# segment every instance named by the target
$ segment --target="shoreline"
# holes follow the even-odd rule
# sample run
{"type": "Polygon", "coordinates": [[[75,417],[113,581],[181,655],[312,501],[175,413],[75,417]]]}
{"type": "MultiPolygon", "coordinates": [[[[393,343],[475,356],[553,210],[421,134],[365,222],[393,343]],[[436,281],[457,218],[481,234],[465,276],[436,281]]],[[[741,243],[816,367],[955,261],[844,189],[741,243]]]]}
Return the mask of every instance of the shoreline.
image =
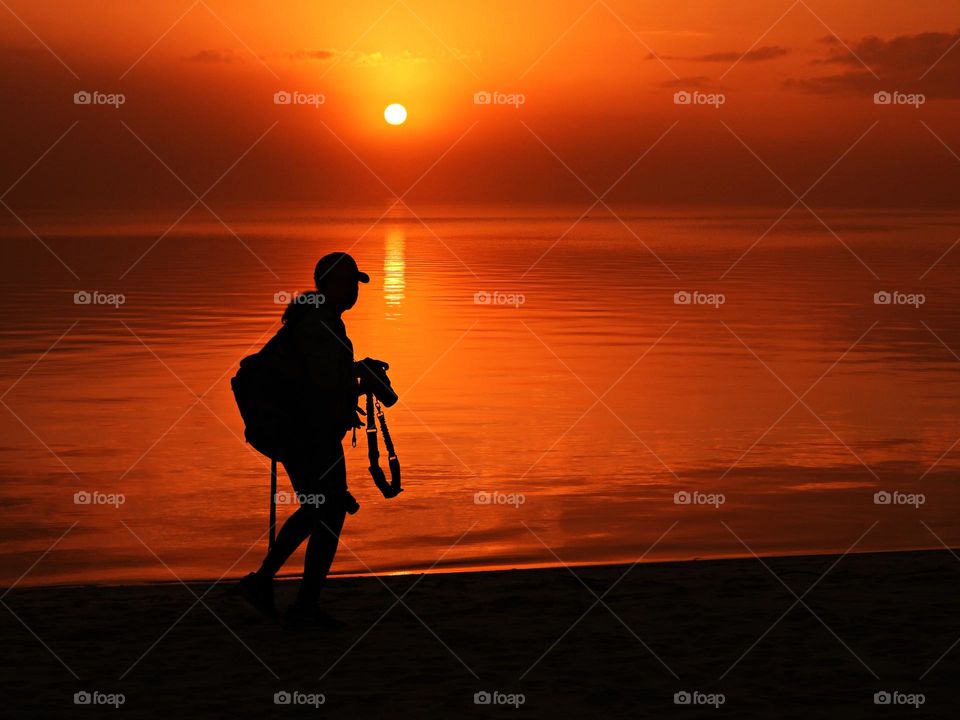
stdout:
{"type": "MultiPolygon", "coordinates": [[[[524,565],[494,565],[478,567],[440,567],[393,571],[352,573],[331,572],[327,578],[331,580],[490,573],[532,571],[569,568],[579,569],[628,567],[634,563],[626,561],[612,561],[608,562],[533,563],[524,565]]],[[[185,585],[192,586],[211,586],[236,582],[249,570],[243,569],[234,574],[220,578],[199,578],[159,580],[154,579],[63,583],[40,584],[20,583],[13,586],[0,586],[0,595],[19,589],[39,590],[43,589],[60,590],[91,588],[160,587],[185,585]]],[[[824,552],[778,553],[753,555],[745,553],[739,554],[700,556],[687,559],[661,559],[637,562],[637,566],[663,566],[728,562],[759,558],[765,560],[841,557],[844,553],[828,551],[824,552]]],[[[960,547],[949,548],[939,545],[929,547],[908,549],[853,551],[845,554],[851,556],[891,555],[917,553],[954,552],[960,555],[960,547]]],[[[279,582],[290,582],[299,580],[302,572],[279,573],[275,579],[279,582]]],[[[300,564],[298,560],[293,560],[294,565],[300,564]]]]}

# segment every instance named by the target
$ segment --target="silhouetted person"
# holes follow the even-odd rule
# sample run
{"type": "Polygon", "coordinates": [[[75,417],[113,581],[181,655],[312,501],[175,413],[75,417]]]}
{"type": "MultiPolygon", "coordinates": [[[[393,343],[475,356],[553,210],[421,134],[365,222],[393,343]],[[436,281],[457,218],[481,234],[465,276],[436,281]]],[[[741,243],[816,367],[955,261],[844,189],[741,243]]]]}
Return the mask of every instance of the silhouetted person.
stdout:
{"type": "Polygon", "coordinates": [[[283,449],[275,454],[287,472],[300,506],[284,523],[258,571],[241,579],[240,592],[250,603],[269,616],[276,616],[272,580],[294,551],[309,537],[305,557],[303,578],[296,601],[288,608],[284,620],[290,625],[314,624],[331,627],[343,625],[320,609],[318,600],[338,546],[346,512],[356,512],[357,504],[347,489],[345,464],[341,441],[347,432],[360,425],[356,411],[358,397],[364,390],[358,379],[358,366],[341,315],[357,303],[360,282],[369,283],[369,275],[360,272],[354,259],[346,253],[332,253],[320,259],[313,273],[317,292],[300,294],[284,309],[282,329],[253,357],[265,374],[276,379],[274,392],[283,398],[283,412],[290,415],[283,420],[283,449]]]}

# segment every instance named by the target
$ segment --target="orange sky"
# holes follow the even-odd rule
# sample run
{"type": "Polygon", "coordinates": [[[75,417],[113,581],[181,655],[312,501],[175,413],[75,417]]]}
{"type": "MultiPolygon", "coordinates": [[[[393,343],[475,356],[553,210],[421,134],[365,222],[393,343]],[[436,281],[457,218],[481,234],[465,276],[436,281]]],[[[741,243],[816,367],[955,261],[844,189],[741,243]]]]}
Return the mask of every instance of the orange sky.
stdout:
{"type": "Polygon", "coordinates": [[[0,10],[0,82],[5,104],[0,185],[9,186],[76,121],[74,127],[5,200],[18,210],[72,208],[98,213],[141,207],[186,207],[193,197],[141,142],[145,143],[194,191],[201,194],[272,126],[263,140],[230,171],[208,198],[219,206],[257,201],[382,202],[424,176],[407,198],[410,202],[565,201],[590,204],[666,132],[662,140],[617,186],[607,199],[616,203],[791,204],[793,197],[751,151],[800,195],[862,136],[868,133],[809,195],[811,205],[954,206],[960,165],[940,141],[960,153],[957,125],[960,81],[960,4],[949,0],[925,0],[921,7],[893,1],[599,2],[584,0],[449,3],[436,0],[357,2],[80,2],[10,0],[0,10]],[[121,108],[76,106],[71,98],[78,89],[126,95],[121,108]],[[876,90],[926,94],[923,107],[884,107],[872,103],[876,90]],[[318,108],[274,105],[277,90],[324,94],[326,102],[318,108]],[[525,94],[522,107],[474,105],[473,94],[480,90],[525,94]],[[676,90],[724,94],[722,108],[674,105],[676,90]],[[406,104],[411,117],[405,126],[391,129],[381,119],[384,106],[394,101],[406,104]]]}

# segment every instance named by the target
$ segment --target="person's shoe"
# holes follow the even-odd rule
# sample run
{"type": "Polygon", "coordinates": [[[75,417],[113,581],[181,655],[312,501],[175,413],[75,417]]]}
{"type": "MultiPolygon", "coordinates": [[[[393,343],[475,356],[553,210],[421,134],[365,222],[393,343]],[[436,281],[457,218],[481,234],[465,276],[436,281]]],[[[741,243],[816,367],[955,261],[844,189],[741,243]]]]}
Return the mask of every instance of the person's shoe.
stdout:
{"type": "Polygon", "coordinates": [[[346,623],[333,617],[317,606],[305,606],[294,603],[289,606],[284,615],[284,626],[291,629],[312,628],[319,628],[329,630],[338,630],[346,627],[346,623]]]}
{"type": "Polygon", "coordinates": [[[272,581],[264,581],[255,573],[250,573],[241,579],[237,585],[238,593],[255,609],[269,619],[275,620],[279,617],[275,606],[272,581]]]}

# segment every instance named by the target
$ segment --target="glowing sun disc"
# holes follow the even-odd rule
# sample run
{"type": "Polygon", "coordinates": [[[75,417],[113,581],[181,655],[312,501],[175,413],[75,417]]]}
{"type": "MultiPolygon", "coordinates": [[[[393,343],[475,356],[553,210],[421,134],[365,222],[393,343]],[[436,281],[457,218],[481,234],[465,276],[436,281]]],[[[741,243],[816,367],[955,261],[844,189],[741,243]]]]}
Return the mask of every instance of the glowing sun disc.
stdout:
{"type": "Polygon", "coordinates": [[[387,123],[394,125],[401,125],[407,120],[407,110],[402,104],[394,103],[387,106],[384,111],[384,117],[387,123]]]}

